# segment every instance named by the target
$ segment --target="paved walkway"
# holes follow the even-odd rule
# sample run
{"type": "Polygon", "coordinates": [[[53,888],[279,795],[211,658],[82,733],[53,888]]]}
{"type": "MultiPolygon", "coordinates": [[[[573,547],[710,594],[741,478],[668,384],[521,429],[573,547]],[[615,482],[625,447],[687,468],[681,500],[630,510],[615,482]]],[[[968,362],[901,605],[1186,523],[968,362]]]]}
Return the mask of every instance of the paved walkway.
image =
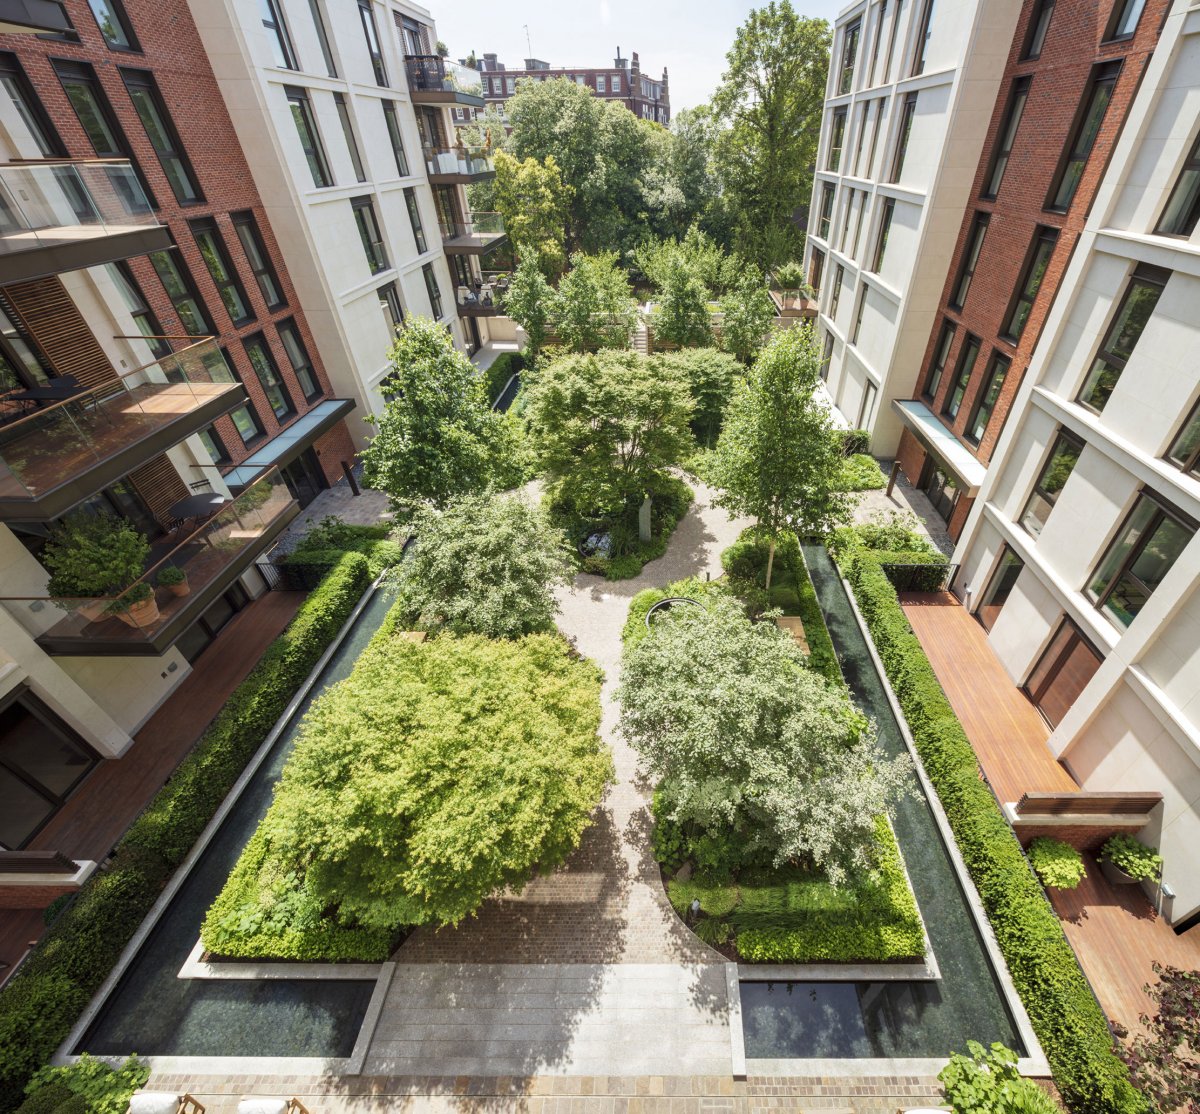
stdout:
{"type": "MultiPolygon", "coordinates": [[[[928,536],[935,546],[948,557],[953,553],[954,545],[948,534],[945,521],[938,514],[925,493],[913,487],[902,473],[897,477],[891,497],[886,494],[886,488],[864,492],[854,514],[854,522],[867,522],[873,515],[883,512],[908,512],[914,514],[919,521],[919,530],[928,536]]],[[[878,462],[885,475],[890,475],[893,461],[879,458],[878,462]]]]}
{"type": "Polygon", "coordinates": [[[273,560],[291,551],[302,537],[327,516],[334,516],[349,524],[360,525],[373,525],[390,517],[387,495],[361,485],[361,464],[354,469],[360,488],[360,494],[355,496],[344,477],[318,495],[280,536],[269,557],[273,560]]]}
{"type": "Polygon", "coordinates": [[[702,944],[677,918],[668,904],[649,845],[648,788],[638,780],[636,756],[616,735],[617,708],[613,696],[619,669],[621,632],[631,597],[645,587],[662,586],[687,575],[720,575],[720,554],[747,524],[712,506],[710,490],[696,484],[696,501],[677,528],[665,556],[649,564],[635,580],[610,582],[583,575],[559,594],[561,630],[604,669],[602,734],[614,753],[616,779],[575,855],[553,876],[536,879],[523,892],[488,901],[477,916],[456,929],[417,931],[396,953],[397,968],[366,1063],[367,1075],[437,1074],[442,1075],[627,1075],[728,1074],[731,1052],[724,957],[702,944]]]}

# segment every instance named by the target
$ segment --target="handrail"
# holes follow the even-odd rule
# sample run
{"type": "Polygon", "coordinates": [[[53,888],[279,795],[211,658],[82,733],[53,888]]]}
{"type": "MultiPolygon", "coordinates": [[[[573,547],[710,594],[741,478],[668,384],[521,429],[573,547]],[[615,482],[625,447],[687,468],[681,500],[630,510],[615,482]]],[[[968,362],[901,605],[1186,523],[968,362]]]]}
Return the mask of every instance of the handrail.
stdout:
{"type": "Polygon", "coordinates": [[[133,340],[148,340],[152,339],[171,340],[188,340],[200,343],[210,340],[217,339],[215,335],[199,338],[189,334],[176,335],[170,334],[139,334],[132,335],[114,335],[112,339],[133,340]]]}

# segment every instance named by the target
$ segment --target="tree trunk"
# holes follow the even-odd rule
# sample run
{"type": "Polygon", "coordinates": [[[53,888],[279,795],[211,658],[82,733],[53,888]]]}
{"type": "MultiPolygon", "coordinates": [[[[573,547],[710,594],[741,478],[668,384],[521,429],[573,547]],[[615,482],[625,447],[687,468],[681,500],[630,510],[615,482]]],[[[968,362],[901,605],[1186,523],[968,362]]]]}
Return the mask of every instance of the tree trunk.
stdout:
{"type": "Polygon", "coordinates": [[[774,531],[770,538],[767,568],[766,566],[765,587],[768,594],[771,586],[773,567],[773,563],[776,545],[776,537],[774,531]]]}

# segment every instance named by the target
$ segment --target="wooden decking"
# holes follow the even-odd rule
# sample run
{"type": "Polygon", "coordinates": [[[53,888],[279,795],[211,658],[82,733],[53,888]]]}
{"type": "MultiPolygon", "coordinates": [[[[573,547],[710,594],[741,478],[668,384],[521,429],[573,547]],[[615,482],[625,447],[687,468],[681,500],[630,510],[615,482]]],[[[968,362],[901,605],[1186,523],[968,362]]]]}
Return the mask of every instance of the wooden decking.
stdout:
{"type": "Polygon", "coordinates": [[[972,744],[987,779],[1001,802],[1016,802],[1025,791],[1071,792],[1078,789],[1077,783],[1045,746],[1050,731],[1038,712],[1014,684],[988,644],[984,630],[951,593],[901,593],[900,598],[904,611],[972,744]]]}

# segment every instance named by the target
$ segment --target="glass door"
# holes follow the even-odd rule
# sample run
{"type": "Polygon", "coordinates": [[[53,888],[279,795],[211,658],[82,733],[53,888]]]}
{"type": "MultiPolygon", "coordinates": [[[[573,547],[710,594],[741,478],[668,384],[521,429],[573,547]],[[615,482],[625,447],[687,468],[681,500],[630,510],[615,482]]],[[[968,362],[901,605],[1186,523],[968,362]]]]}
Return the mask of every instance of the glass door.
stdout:
{"type": "Polygon", "coordinates": [[[1024,687],[1027,694],[1052,728],[1058,725],[1101,665],[1103,659],[1071,621],[1064,620],[1031,673],[1024,687]]]}
{"type": "Polygon", "coordinates": [[[990,631],[1008,598],[1024,566],[1023,560],[1007,545],[1002,548],[1000,560],[984,594],[982,601],[976,611],[976,616],[986,630],[990,631]]]}
{"type": "Polygon", "coordinates": [[[947,523],[951,518],[959,494],[956,482],[950,472],[931,460],[927,467],[929,471],[927,478],[922,487],[937,512],[947,523]]]}

